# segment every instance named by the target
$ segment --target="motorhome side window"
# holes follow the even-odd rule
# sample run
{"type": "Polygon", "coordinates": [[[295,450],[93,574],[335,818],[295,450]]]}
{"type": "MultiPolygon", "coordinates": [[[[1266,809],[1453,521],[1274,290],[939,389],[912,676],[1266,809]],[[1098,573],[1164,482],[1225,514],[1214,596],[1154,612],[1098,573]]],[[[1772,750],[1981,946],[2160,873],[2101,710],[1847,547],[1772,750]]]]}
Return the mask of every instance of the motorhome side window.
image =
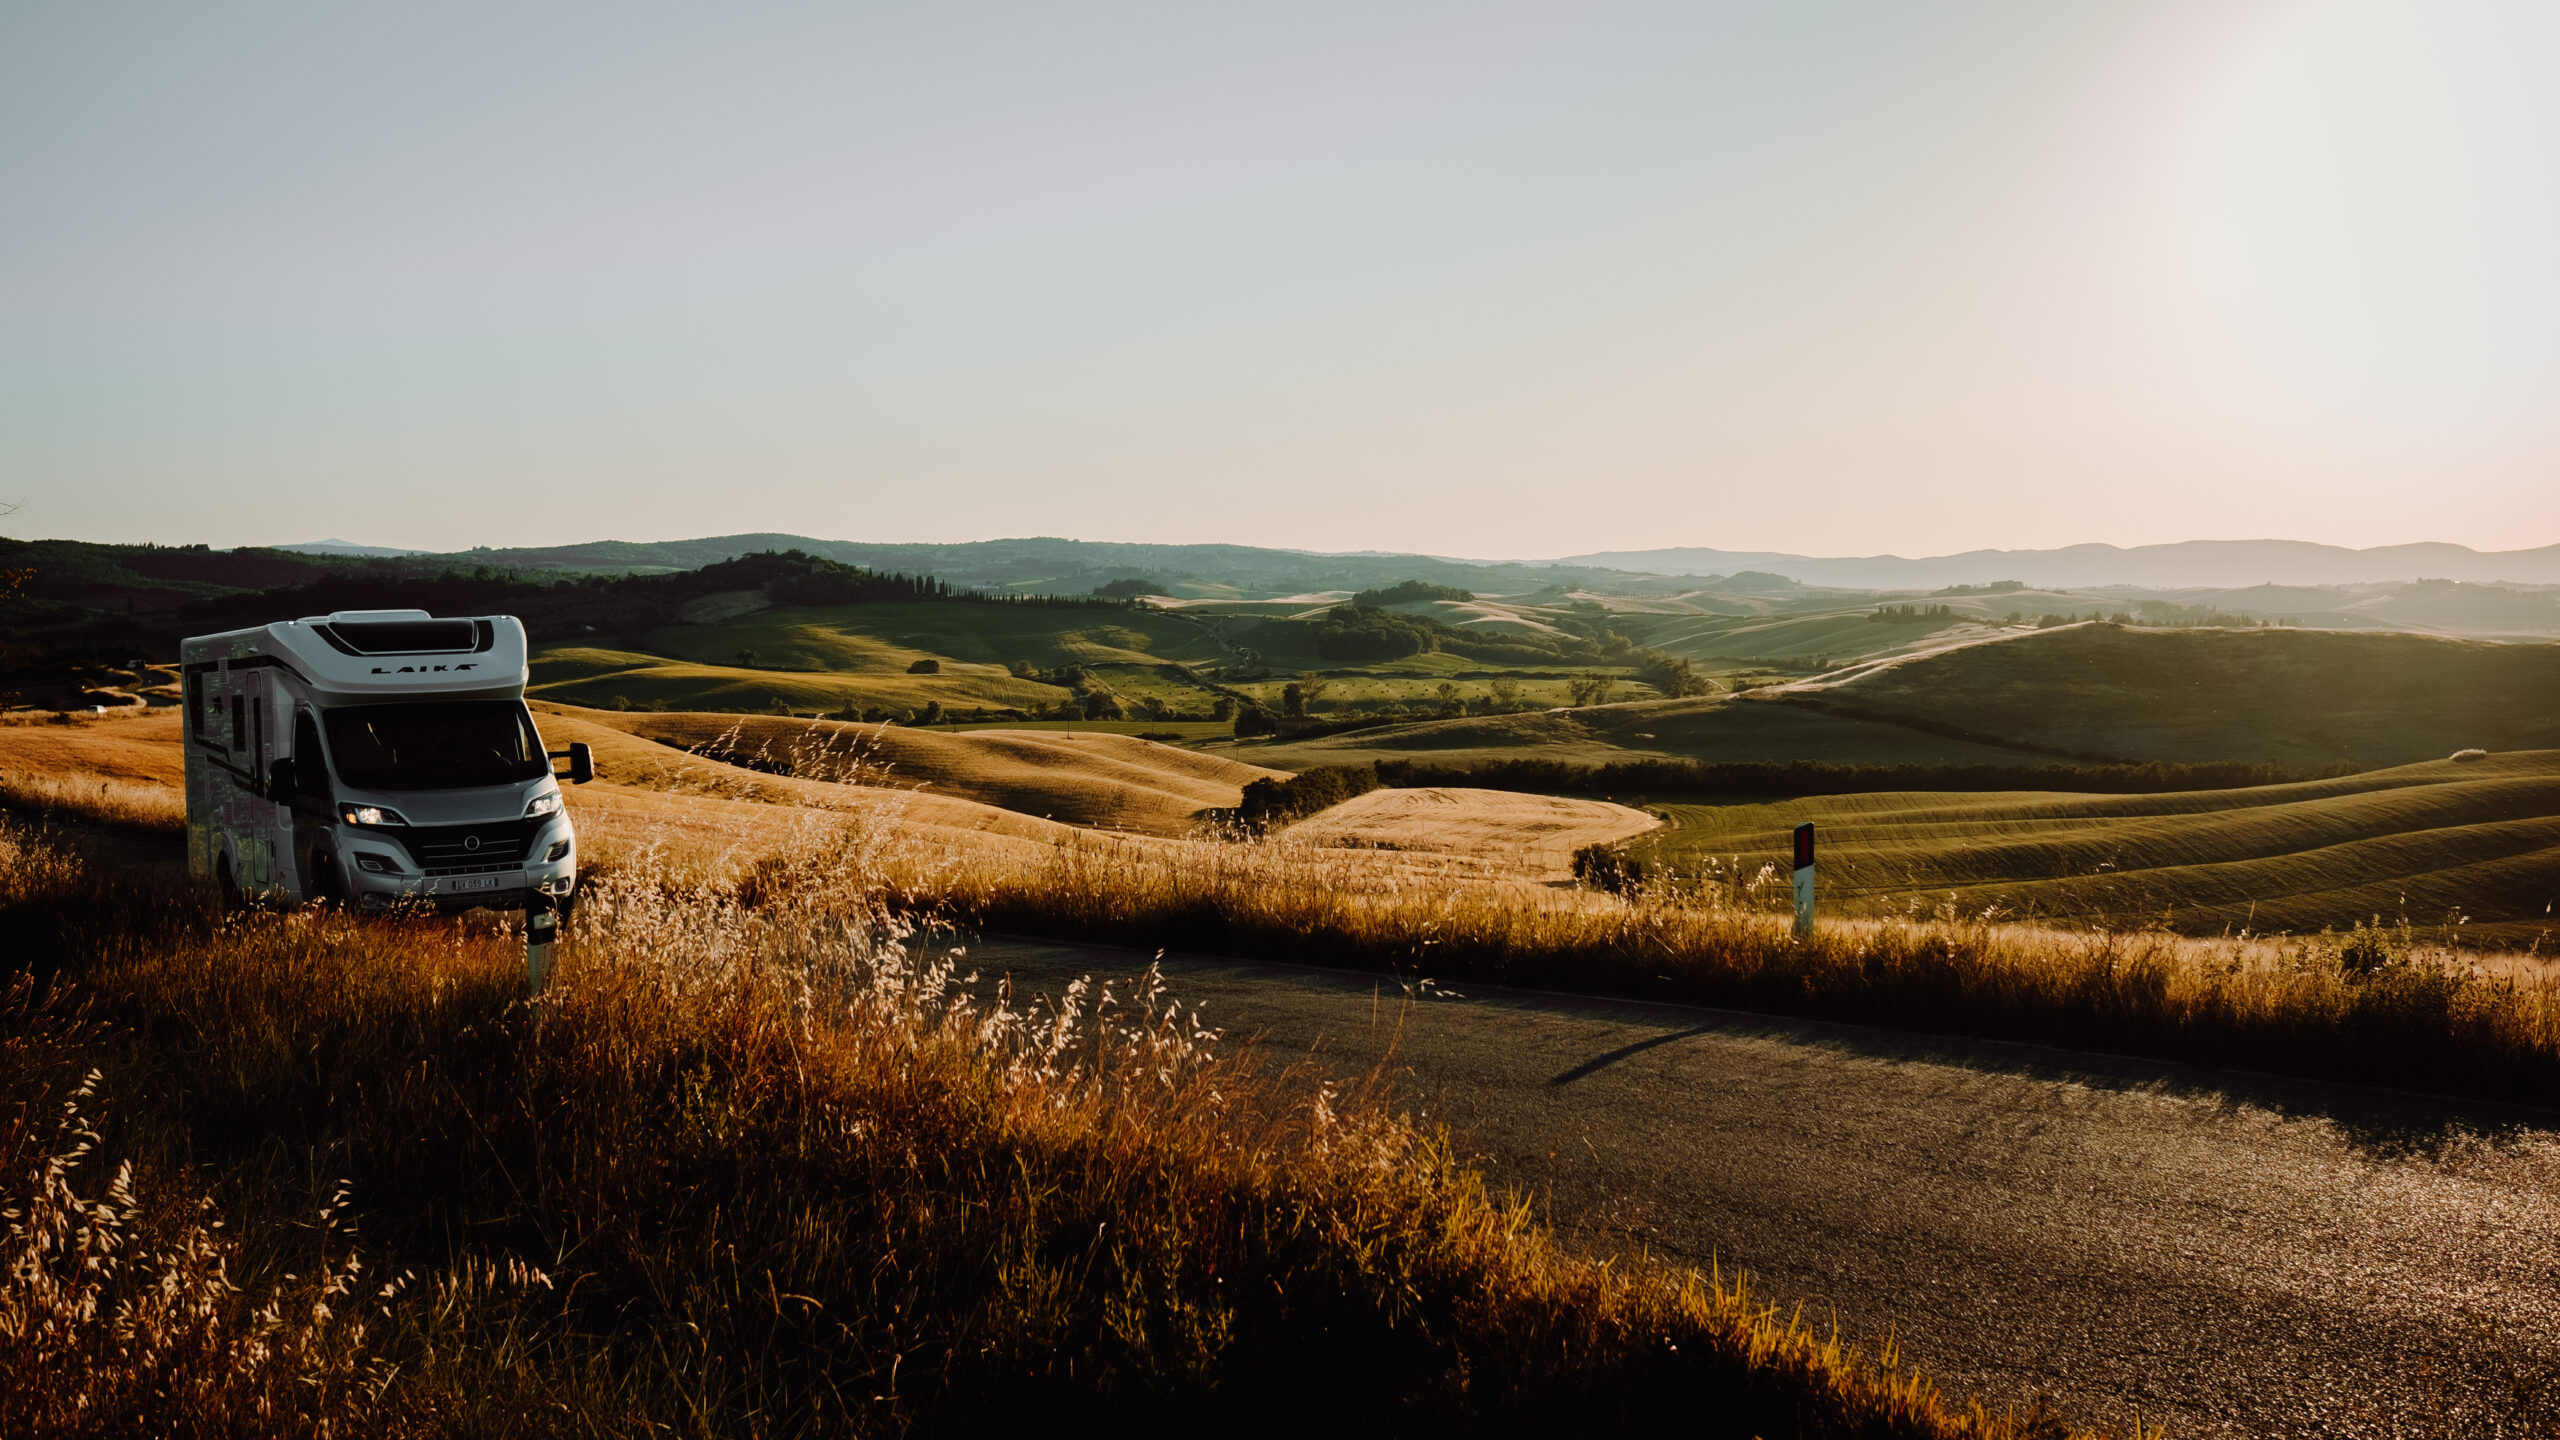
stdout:
{"type": "Polygon", "coordinates": [[[193,671],[186,676],[186,693],[190,733],[199,738],[204,737],[210,729],[203,671],[193,671]]]}
{"type": "Polygon", "coordinates": [[[230,697],[231,719],[230,747],[236,751],[246,748],[248,741],[248,723],[244,694],[235,693],[230,697]]]}
{"type": "Polygon", "coordinates": [[[324,718],[339,782],[352,789],[389,791],[499,785],[540,778],[551,766],[521,700],[471,700],[367,705],[329,709],[324,718]]]}

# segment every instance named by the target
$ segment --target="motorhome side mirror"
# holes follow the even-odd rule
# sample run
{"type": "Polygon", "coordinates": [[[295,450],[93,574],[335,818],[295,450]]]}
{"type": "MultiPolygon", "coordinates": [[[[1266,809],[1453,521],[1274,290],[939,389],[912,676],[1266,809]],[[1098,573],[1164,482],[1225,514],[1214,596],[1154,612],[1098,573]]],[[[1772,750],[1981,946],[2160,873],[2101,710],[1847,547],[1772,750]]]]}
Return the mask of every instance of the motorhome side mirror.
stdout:
{"type": "Polygon", "coordinates": [[[569,767],[568,777],[573,784],[584,784],[594,779],[595,775],[591,746],[582,742],[572,742],[568,748],[569,767]]]}
{"type": "Polygon", "coordinates": [[[276,803],[289,803],[293,798],[296,782],[295,763],[291,756],[275,759],[271,764],[268,777],[267,799],[276,803]]]}

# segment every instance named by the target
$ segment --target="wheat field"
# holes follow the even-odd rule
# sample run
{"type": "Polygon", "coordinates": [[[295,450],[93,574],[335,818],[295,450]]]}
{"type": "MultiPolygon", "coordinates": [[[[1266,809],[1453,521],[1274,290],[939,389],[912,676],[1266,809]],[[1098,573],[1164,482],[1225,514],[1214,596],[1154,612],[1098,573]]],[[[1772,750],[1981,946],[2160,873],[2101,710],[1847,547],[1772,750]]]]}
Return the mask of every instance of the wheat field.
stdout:
{"type": "Polygon", "coordinates": [[[1656,828],[1661,823],[1650,815],[1614,803],[1491,790],[1435,787],[1373,790],[1286,827],[1285,838],[1303,845],[1383,850],[1450,858],[1481,869],[1483,873],[1550,882],[1570,879],[1574,852],[1588,846],[1616,844],[1656,828]]]}
{"type": "Polygon", "coordinates": [[[1194,826],[1199,811],[1236,806],[1245,784],[1283,772],[1123,735],[1087,732],[946,729],[712,714],[584,714],[574,719],[685,747],[701,747],[748,763],[821,780],[856,778],[871,784],[906,787],[1074,825],[1157,834],[1179,834],[1194,826]]]}

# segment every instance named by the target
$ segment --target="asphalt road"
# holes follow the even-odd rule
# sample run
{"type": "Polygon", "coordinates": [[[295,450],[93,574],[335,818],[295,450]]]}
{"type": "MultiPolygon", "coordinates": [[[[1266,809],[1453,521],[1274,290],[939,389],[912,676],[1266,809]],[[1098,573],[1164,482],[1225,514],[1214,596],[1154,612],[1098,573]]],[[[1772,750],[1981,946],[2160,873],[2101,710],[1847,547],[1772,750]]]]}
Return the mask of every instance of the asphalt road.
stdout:
{"type": "MultiPolygon", "coordinates": [[[[1554,1224],[1607,1245],[1639,1244],[1675,1261],[1747,1271],[1757,1292],[1829,1319],[1870,1353],[1889,1329],[1907,1356],[1954,1393],[2023,1408],[2040,1400],[2077,1424],[2165,1423],[2173,1437],[2560,1437],[2560,1114],[1987,1042],[1468,986],[1463,997],[1409,1000],[1391,977],[1176,956],[1165,963],[1174,993],[1232,1036],[1260,1035],[1266,1054],[1364,1071],[1387,1049],[1405,1103],[1449,1125],[1492,1178],[1540,1199],[1554,1224]]],[[[967,947],[973,968],[1035,988],[1142,969],[1143,953],[983,938],[967,947]]]]}

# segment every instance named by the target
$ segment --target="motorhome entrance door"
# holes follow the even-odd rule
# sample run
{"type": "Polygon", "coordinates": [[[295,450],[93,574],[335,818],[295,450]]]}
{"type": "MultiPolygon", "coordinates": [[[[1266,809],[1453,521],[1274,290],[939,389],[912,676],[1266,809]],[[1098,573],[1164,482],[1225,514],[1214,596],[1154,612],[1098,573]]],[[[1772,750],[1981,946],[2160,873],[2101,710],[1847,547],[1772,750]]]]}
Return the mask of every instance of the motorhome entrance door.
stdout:
{"type": "Polygon", "coordinates": [[[280,841],[287,841],[286,818],[290,813],[266,796],[266,782],[277,747],[270,715],[272,674],[267,668],[235,666],[230,675],[240,702],[232,713],[242,729],[235,752],[246,777],[241,787],[248,794],[241,807],[246,822],[234,833],[241,860],[240,884],[258,893],[268,893],[291,880],[289,868],[279,866],[280,841]]]}

